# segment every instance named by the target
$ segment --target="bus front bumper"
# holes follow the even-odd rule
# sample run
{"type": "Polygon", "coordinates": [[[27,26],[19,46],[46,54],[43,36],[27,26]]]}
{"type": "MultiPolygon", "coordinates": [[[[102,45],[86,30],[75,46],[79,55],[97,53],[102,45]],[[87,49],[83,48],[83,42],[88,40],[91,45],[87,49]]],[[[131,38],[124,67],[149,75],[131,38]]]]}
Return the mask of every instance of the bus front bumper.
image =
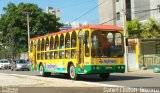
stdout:
{"type": "Polygon", "coordinates": [[[85,73],[88,74],[94,74],[107,73],[124,73],[125,71],[125,65],[86,65],[85,68],[85,73]]]}

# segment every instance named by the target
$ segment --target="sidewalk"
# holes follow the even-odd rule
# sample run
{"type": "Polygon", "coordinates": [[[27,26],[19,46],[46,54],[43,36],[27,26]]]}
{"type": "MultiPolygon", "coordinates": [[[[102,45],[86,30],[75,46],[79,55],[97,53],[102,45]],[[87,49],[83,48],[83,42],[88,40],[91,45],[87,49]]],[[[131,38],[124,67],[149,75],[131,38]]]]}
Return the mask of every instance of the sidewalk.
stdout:
{"type": "Polygon", "coordinates": [[[146,69],[148,70],[138,70],[126,72],[126,73],[133,74],[149,74],[156,75],[160,75],[160,73],[156,73],[152,71],[154,70],[146,69]]]}
{"type": "Polygon", "coordinates": [[[6,86],[11,87],[97,87],[96,85],[86,84],[83,83],[70,80],[61,79],[51,78],[42,77],[30,76],[24,75],[12,74],[8,74],[0,73],[0,87],[6,86]]]}
{"type": "Polygon", "coordinates": [[[3,86],[12,87],[96,87],[94,88],[99,87],[121,87],[123,86],[119,86],[110,84],[102,84],[89,82],[81,81],[70,80],[57,78],[42,77],[32,76],[24,75],[14,74],[10,74],[0,73],[0,87],[5,87],[3,86]]]}

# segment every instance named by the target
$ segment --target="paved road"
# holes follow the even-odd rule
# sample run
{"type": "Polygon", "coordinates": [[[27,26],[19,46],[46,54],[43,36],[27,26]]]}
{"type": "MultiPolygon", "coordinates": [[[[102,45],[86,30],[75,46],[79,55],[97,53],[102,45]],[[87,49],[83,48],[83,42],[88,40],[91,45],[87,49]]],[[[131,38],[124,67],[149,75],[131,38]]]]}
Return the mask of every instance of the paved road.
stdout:
{"type": "MultiPolygon", "coordinates": [[[[115,85],[129,87],[160,87],[160,74],[144,74],[128,73],[113,73],[115,74],[111,74],[110,78],[106,81],[102,81],[98,76],[99,75],[84,75],[80,77],[79,81],[89,82],[102,84],[106,84],[115,85]]],[[[38,72],[36,71],[16,71],[4,70],[0,70],[0,73],[14,74],[18,74],[27,75],[36,76],[40,77],[38,72]]],[[[50,77],[47,78],[56,78],[67,79],[62,75],[53,75],[50,77]]]]}

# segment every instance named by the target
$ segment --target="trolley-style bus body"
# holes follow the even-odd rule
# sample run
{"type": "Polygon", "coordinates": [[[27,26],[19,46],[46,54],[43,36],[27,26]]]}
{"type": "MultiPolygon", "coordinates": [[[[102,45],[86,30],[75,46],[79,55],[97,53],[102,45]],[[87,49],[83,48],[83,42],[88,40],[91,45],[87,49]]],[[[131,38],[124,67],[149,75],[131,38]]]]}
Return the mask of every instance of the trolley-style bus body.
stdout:
{"type": "Polygon", "coordinates": [[[125,71],[125,67],[123,58],[124,54],[123,30],[121,27],[106,25],[88,25],[77,28],[61,31],[30,39],[30,51],[29,56],[32,63],[32,70],[36,70],[40,71],[40,75],[44,76],[48,76],[52,73],[61,73],[67,75],[71,77],[71,79],[77,79],[77,77],[81,74],[99,74],[99,75],[102,79],[106,79],[109,77],[110,73],[124,73],[125,71]],[[103,42],[108,41],[108,44],[103,42]]]}

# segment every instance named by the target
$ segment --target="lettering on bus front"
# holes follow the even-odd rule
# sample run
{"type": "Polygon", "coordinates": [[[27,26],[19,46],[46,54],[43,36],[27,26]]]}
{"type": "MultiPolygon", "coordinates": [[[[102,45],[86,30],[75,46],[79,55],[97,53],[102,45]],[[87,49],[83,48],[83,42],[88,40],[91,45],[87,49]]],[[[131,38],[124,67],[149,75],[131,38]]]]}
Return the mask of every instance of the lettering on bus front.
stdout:
{"type": "Polygon", "coordinates": [[[99,63],[109,63],[107,64],[112,63],[113,64],[117,62],[116,60],[104,60],[106,59],[102,60],[104,59],[99,59],[99,63]]]}

